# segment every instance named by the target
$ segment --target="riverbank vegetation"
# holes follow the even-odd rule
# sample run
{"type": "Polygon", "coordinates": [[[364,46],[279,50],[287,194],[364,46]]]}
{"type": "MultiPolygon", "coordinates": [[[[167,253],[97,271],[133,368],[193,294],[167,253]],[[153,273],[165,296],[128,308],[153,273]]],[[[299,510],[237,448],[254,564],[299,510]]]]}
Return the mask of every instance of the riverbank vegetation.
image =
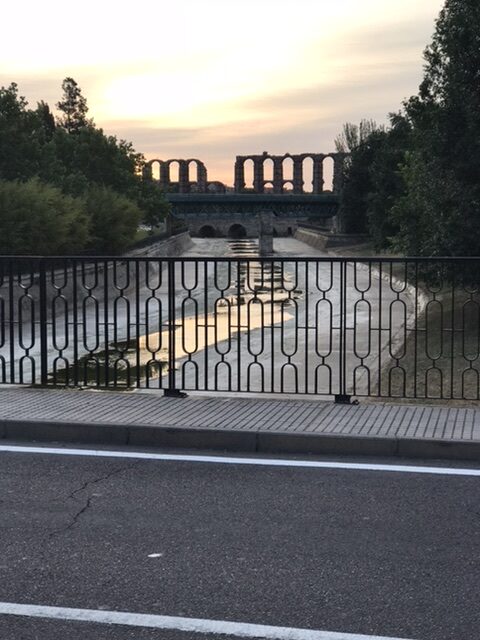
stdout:
{"type": "Polygon", "coordinates": [[[398,112],[390,115],[388,127],[364,121],[359,126],[348,124],[337,140],[337,150],[352,152],[344,172],[344,184],[340,215],[346,230],[354,232],[369,232],[377,251],[386,250],[408,255],[433,256],[478,256],[480,241],[480,180],[478,170],[480,163],[480,113],[478,102],[480,91],[480,48],[478,35],[480,31],[480,5],[477,0],[447,0],[438,18],[432,41],[425,51],[424,75],[418,94],[405,101],[398,112]]]}
{"type": "Polygon", "coordinates": [[[107,134],[87,117],[87,103],[74,79],[66,78],[62,83],[63,97],[57,104],[58,116],[54,116],[48,104],[41,102],[33,110],[20,94],[16,82],[0,89],[0,254],[51,254],[77,253],[117,254],[128,248],[134,240],[140,222],[153,228],[163,219],[168,211],[168,205],[157,183],[141,180],[145,157],[136,151],[130,143],[107,134]]]}

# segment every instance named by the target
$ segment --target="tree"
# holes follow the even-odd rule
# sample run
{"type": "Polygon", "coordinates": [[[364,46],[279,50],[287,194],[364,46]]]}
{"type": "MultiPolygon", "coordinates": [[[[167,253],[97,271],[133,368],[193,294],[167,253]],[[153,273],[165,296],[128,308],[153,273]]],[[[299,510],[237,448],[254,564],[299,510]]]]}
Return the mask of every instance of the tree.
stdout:
{"type": "Polygon", "coordinates": [[[92,123],[86,117],[88,110],[86,99],[82,96],[80,88],[75,80],[70,77],[66,77],[62,83],[63,96],[63,100],[57,103],[57,109],[64,114],[59,120],[59,124],[69,133],[78,133],[78,131],[92,123]]]}
{"type": "Polygon", "coordinates": [[[425,51],[425,72],[418,94],[405,104],[405,113],[412,128],[412,146],[403,171],[406,187],[405,194],[395,206],[395,217],[401,229],[396,242],[397,248],[405,253],[427,255],[477,255],[480,242],[480,183],[477,170],[480,165],[480,111],[479,106],[480,84],[480,47],[479,43],[480,23],[480,5],[477,0],[447,0],[438,18],[432,41],[425,51]]]}
{"type": "Polygon", "coordinates": [[[9,180],[26,180],[36,175],[39,169],[41,156],[41,138],[36,115],[31,111],[27,109],[28,104],[24,97],[19,95],[17,83],[12,83],[7,87],[0,87],[0,179],[9,180]]]}
{"type": "Polygon", "coordinates": [[[376,250],[389,249],[399,231],[399,225],[394,213],[394,207],[405,191],[405,182],[402,170],[410,145],[411,129],[407,119],[400,114],[390,114],[390,121],[391,126],[379,134],[379,144],[369,168],[369,175],[371,190],[367,197],[367,208],[368,230],[376,250]]]}
{"type": "Polygon", "coordinates": [[[336,151],[340,153],[351,153],[369,138],[372,133],[383,130],[383,127],[377,125],[376,121],[369,119],[362,119],[359,125],[352,123],[345,123],[341,132],[335,140],[336,151]]]}
{"type": "Polygon", "coordinates": [[[92,228],[92,241],[89,246],[99,252],[115,253],[125,249],[131,242],[141,219],[153,227],[168,213],[168,206],[158,185],[153,182],[143,182],[141,173],[146,160],[141,153],[136,152],[131,143],[106,134],[86,118],[87,104],[76,82],[71,78],[66,78],[63,83],[64,99],[57,105],[63,116],[57,125],[47,103],[40,101],[35,110],[29,109],[27,101],[19,93],[16,83],[0,88],[0,180],[29,182],[24,193],[19,185],[6,187],[2,215],[5,223],[3,231],[18,251],[25,251],[30,244],[30,237],[16,245],[15,216],[17,216],[20,236],[32,233],[32,252],[59,252],[61,246],[70,246],[70,250],[77,251],[84,249],[86,241],[83,232],[71,234],[79,242],[70,245],[56,241],[54,237],[47,244],[43,235],[39,233],[40,243],[35,245],[35,226],[29,226],[25,220],[27,205],[16,206],[15,202],[28,203],[36,193],[39,199],[38,207],[32,206],[32,223],[45,219],[44,229],[55,235],[54,218],[59,228],[69,228],[68,202],[75,212],[79,201],[86,208],[88,221],[92,228]],[[58,213],[53,218],[46,216],[43,206],[49,197],[58,213]],[[63,201],[60,197],[61,193],[71,197],[63,201]],[[63,214],[66,220],[59,220],[63,214]]]}
{"type": "Polygon", "coordinates": [[[88,220],[81,201],[64,195],[61,191],[52,186],[43,184],[37,178],[24,182],[0,181],[0,254],[19,255],[35,254],[40,255],[55,255],[82,251],[88,240],[88,220]]]}
{"type": "Polygon", "coordinates": [[[55,119],[52,113],[51,113],[49,105],[45,101],[41,101],[37,103],[36,114],[39,126],[43,134],[45,142],[50,141],[53,137],[55,133],[56,128],[55,119]]]}
{"type": "Polygon", "coordinates": [[[358,126],[348,122],[344,125],[342,134],[336,138],[336,145],[337,151],[350,154],[343,167],[342,189],[338,216],[341,220],[344,231],[351,233],[367,233],[368,196],[372,189],[369,171],[380,142],[380,138],[383,130],[376,127],[375,123],[363,120],[358,126]]]}
{"type": "Polygon", "coordinates": [[[156,226],[163,220],[165,220],[170,211],[171,207],[165,198],[162,190],[157,183],[151,180],[145,179],[139,182],[136,200],[142,212],[142,222],[147,225],[152,229],[156,226]]]}
{"type": "Polygon", "coordinates": [[[91,239],[90,248],[96,253],[118,254],[126,249],[132,242],[143,214],[136,203],[106,187],[93,186],[88,191],[85,197],[85,210],[89,216],[91,239]]]}

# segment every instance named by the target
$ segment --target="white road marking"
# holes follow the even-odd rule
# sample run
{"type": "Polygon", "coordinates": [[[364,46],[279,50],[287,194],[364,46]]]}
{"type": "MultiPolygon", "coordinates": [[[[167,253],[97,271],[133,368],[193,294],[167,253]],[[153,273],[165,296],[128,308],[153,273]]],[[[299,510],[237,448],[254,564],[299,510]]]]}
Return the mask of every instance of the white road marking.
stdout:
{"type": "Polygon", "coordinates": [[[310,460],[299,460],[237,457],[202,455],[170,454],[127,451],[79,449],[7,445],[0,445],[0,452],[88,457],[126,459],[135,459],[188,462],[234,465],[251,465],[256,466],[325,469],[358,470],[405,473],[480,477],[480,469],[466,468],[456,468],[387,464],[365,463],[333,462],[310,460]]]}
{"type": "Polygon", "coordinates": [[[172,630],[203,634],[227,635],[242,638],[254,638],[270,640],[403,640],[399,638],[332,632],[252,624],[226,621],[121,612],[32,605],[0,602],[0,614],[26,617],[30,617],[69,621],[77,621],[101,624],[109,624],[148,628],[172,630]]]}

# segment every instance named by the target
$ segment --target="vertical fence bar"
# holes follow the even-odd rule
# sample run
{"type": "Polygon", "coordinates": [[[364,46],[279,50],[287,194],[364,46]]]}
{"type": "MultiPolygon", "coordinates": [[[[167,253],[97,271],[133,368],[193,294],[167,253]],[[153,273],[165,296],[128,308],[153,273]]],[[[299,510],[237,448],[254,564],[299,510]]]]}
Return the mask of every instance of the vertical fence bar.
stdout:
{"type": "Polygon", "coordinates": [[[379,275],[378,279],[379,283],[378,306],[378,373],[377,396],[382,398],[382,352],[383,328],[382,305],[382,283],[383,279],[382,274],[382,270],[383,266],[381,261],[379,261],[379,275]]]}
{"type": "MultiPolygon", "coordinates": [[[[209,339],[209,324],[208,309],[209,305],[208,288],[208,262],[206,259],[203,264],[204,307],[203,319],[204,325],[204,340],[205,344],[204,353],[204,390],[210,390],[209,379],[209,373],[208,369],[209,353],[208,345],[209,339]]],[[[213,389],[216,390],[217,382],[216,376],[214,376],[213,385],[213,389]]],[[[198,391],[198,383],[194,386],[196,386],[198,391]]]]}
{"type": "Polygon", "coordinates": [[[175,289],[175,261],[171,258],[168,262],[167,292],[168,304],[168,389],[164,389],[164,396],[181,398],[187,395],[176,388],[176,373],[175,369],[176,361],[176,311],[175,306],[176,302],[175,289]]]}
{"type": "MultiPolygon", "coordinates": [[[[104,294],[104,333],[105,359],[104,382],[105,387],[109,387],[110,380],[109,369],[110,365],[109,342],[109,307],[108,274],[109,264],[106,259],[103,264],[104,274],[104,288],[103,286],[104,294]]],[[[101,386],[101,373],[100,375],[100,380],[97,376],[97,386],[101,386]]],[[[97,361],[97,372],[99,372],[98,363],[98,358],[97,361]]],[[[114,380],[114,387],[115,383],[115,377],[114,380]]]]}
{"type": "Polygon", "coordinates": [[[9,314],[9,334],[10,368],[10,383],[14,384],[16,380],[15,371],[15,318],[14,295],[13,278],[14,278],[12,258],[10,259],[8,272],[9,272],[8,300],[9,314]]]}
{"type": "Polygon", "coordinates": [[[350,404],[351,397],[346,393],[346,358],[347,336],[346,316],[347,312],[347,264],[345,260],[340,261],[340,276],[339,297],[340,301],[339,328],[339,393],[335,395],[335,403],[340,404],[350,404]]]}
{"type": "Polygon", "coordinates": [[[79,366],[78,361],[79,355],[78,344],[79,340],[78,323],[78,308],[77,269],[77,260],[72,260],[72,294],[73,300],[72,305],[73,315],[73,362],[71,368],[73,371],[73,385],[78,387],[79,381],[79,366]]]}
{"type": "Polygon", "coordinates": [[[304,312],[305,316],[304,327],[304,340],[305,338],[304,351],[305,356],[304,371],[305,375],[304,382],[304,393],[308,394],[309,392],[309,328],[309,271],[310,262],[306,260],[304,261],[305,271],[305,282],[304,287],[305,303],[304,312]]]}
{"type": "MultiPolygon", "coordinates": [[[[450,375],[450,398],[454,399],[455,395],[454,375],[455,355],[455,279],[456,273],[455,266],[455,262],[451,262],[451,271],[449,275],[451,276],[451,338],[450,342],[451,346],[450,375]]],[[[461,398],[464,399],[465,393],[462,383],[461,390],[461,398]]]]}
{"type": "Polygon", "coordinates": [[[46,269],[45,262],[42,258],[39,263],[39,325],[40,335],[40,381],[42,386],[47,386],[48,382],[48,351],[47,328],[47,297],[46,274],[46,269]]]}
{"type": "MultiPolygon", "coordinates": [[[[141,337],[140,330],[140,276],[139,272],[140,266],[140,259],[136,259],[134,264],[135,266],[135,360],[136,373],[135,382],[137,388],[141,388],[141,364],[140,341],[141,337]]],[[[149,263],[145,262],[144,266],[145,270],[145,284],[148,280],[147,270],[149,269],[149,263]]],[[[161,318],[158,326],[159,332],[159,336],[161,336],[161,318]]],[[[161,378],[161,372],[160,374],[160,380],[161,378]]]]}
{"type": "Polygon", "coordinates": [[[419,289],[418,264],[416,261],[415,266],[415,300],[414,323],[414,372],[413,376],[414,380],[414,384],[413,397],[416,399],[418,395],[417,381],[418,377],[418,334],[419,308],[419,289]]]}
{"type": "MultiPolygon", "coordinates": [[[[241,265],[240,261],[237,261],[237,390],[239,393],[242,389],[241,388],[241,328],[241,279],[241,265]]],[[[246,288],[247,284],[245,281],[244,290],[244,298],[246,295],[246,288]]]]}

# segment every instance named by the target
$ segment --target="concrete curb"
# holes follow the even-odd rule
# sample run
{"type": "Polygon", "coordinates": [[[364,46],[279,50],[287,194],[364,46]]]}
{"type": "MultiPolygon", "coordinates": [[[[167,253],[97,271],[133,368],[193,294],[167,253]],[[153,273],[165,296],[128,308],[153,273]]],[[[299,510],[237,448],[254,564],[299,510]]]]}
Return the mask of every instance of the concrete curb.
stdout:
{"type": "Polygon", "coordinates": [[[388,437],[375,437],[305,433],[230,430],[204,427],[191,427],[112,424],[13,420],[0,420],[0,439],[69,444],[85,444],[111,446],[151,447],[214,450],[249,453],[339,455],[392,457],[480,461],[480,441],[468,441],[388,437]]]}

